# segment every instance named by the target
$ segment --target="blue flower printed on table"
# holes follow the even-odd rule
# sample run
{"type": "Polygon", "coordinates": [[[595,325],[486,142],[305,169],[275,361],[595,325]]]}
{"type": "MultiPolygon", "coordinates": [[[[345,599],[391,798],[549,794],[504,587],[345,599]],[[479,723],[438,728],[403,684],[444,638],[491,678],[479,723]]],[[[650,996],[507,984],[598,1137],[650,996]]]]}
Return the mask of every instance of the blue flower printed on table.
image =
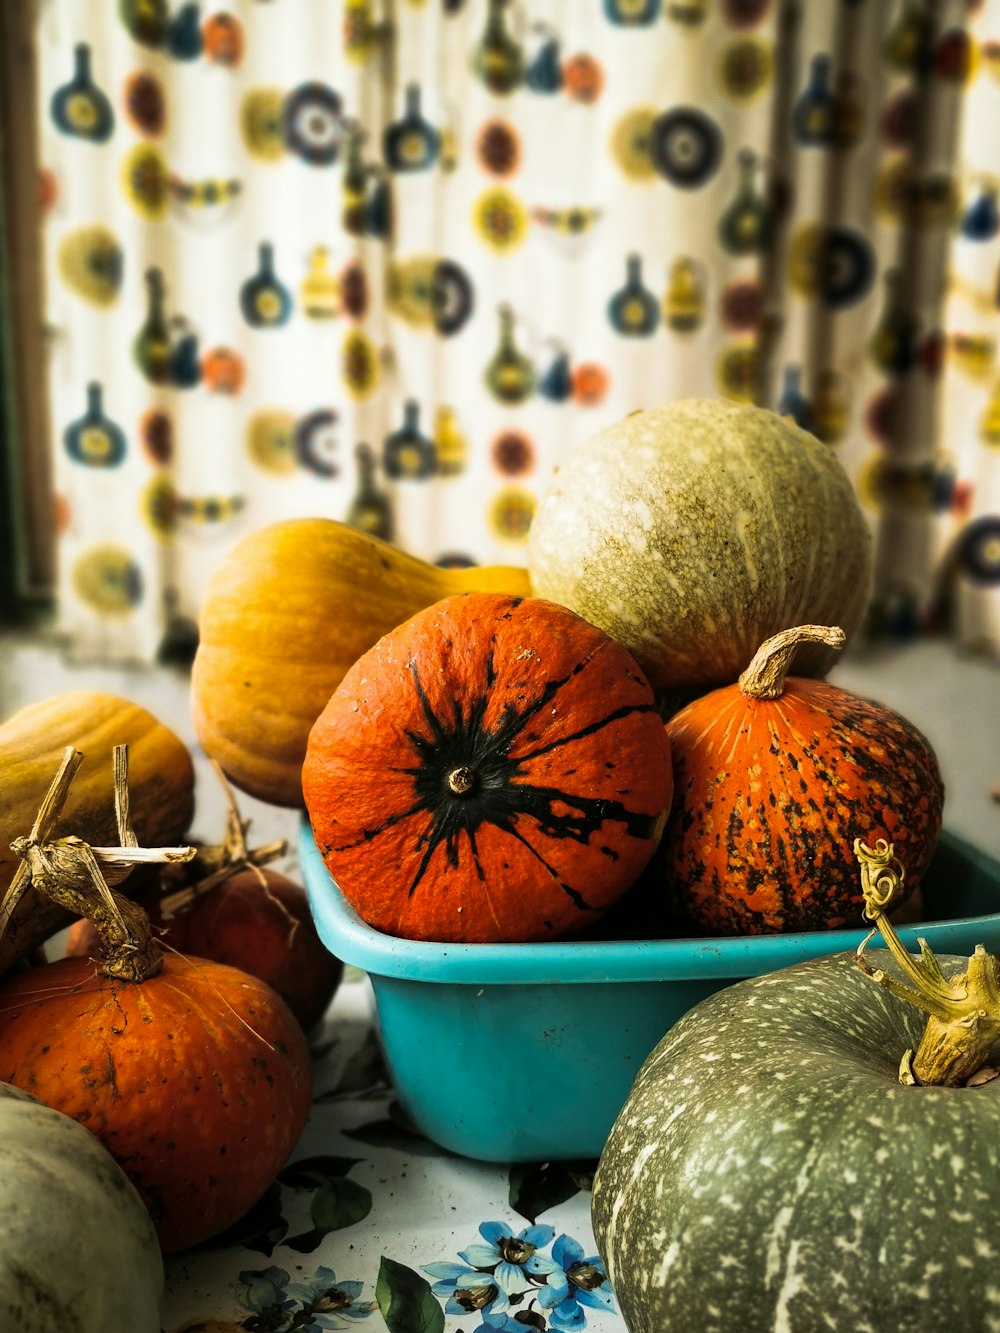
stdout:
{"type": "Polygon", "coordinates": [[[313,1333],[347,1329],[366,1319],[378,1308],[375,1301],[360,1300],[364,1283],[356,1280],[338,1281],[333,1270],[325,1266],[318,1266],[311,1279],[293,1281],[287,1271],[274,1265],[263,1270],[245,1270],[238,1275],[237,1292],[240,1303],[250,1316],[239,1325],[250,1333],[287,1333],[291,1330],[313,1333]]]}
{"type": "Polygon", "coordinates": [[[445,1261],[424,1265],[422,1270],[435,1279],[430,1290],[444,1302],[445,1315],[479,1315],[482,1322],[470,1333],[517,1333],[528,1324],[540,1331],[582,1329],[587,1327],[587,1309],[618,1313],[610,1283],[597,1256],[587,1256],[580,1242],[563,1233],[556,1238],[553,1226],[534,1224],[515,1234],[506,1223],[495,1221],[480,1224],[481,1239],[458,1253],[463,1264],[445,1261]],[[549,1255],[541,1252],[552,1243],[549,1255]]]}

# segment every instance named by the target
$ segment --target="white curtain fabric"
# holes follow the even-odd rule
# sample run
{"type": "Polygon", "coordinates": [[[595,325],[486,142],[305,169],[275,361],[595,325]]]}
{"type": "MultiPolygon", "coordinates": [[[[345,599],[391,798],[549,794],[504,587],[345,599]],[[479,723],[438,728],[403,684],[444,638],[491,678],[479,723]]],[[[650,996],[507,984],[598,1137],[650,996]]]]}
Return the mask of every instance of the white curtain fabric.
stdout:
{"type": "Polygon", "coordinates": [[[1000,644],[1000,385],[997,340],[1000,1],[821,0],[243,0],[219,6],[157,0],[45,0],[39,18],[41,146],[61,622],[80,657],[150,660],[176,625],[194,621],[209,572],[242,533],[282,517],[328,514],[380,533],[428,560],[520,563],[536,497],[572,445],[636,408],[686,396],[753,398],[797,416],[843,457],[879,537],[874,627],[898,635],[944,626],[978,648],[1000,644]]]}

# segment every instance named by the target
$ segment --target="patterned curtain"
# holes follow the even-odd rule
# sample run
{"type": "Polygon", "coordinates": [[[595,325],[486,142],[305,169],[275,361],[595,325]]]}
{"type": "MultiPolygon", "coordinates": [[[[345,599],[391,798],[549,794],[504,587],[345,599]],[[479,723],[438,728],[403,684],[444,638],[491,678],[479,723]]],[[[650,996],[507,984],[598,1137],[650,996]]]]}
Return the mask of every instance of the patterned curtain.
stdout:
{"type": "Polygon", "coordinates": [[[62,624],[78,656],[148,660],[189,635],[209,572],[239,535],[282,517],[329,514],[440,562],[520,562],[537,495],[572,445],[632,410],[682,396],[722,395],[778,407],[809,427],[843,458],[878,535],[873,629],[898,635],[945,627],[975,647],[1000,645],[1000,376],[996,354],[1000,153],[1000,0],[439,0],[237,0],[212,6],[173,0],[44,0],[38,21],[42,179],[62,624]]]}

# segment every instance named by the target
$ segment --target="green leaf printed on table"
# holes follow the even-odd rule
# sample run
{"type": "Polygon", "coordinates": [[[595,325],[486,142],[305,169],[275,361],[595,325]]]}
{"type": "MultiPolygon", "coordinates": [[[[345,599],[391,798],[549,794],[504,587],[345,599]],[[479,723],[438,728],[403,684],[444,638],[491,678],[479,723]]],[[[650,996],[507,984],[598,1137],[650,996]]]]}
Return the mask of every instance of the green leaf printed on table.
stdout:
{"type": "Polygon", "coordinates": [[[291,1188],[315,1189],[332,1178],[338,1178],[346,1176],[352,1167],[365,1159],[320,1155],[297,1160],[289,1164],[279,1172],[278,1179],[281,1183],[291,1188]]]}
{"type": "Polygon", "coordinates": [[[444,1313],[429,1284],[422,1276],[406,1266],[382,1255],[375,1290],[377,1303],[390,1333],[443,1333],[445,1325],[444,1313]]]}
{"type": "Polygon", "coordinates": [[[345,1129],[340,1131],[347,1137],[375,1147],[396,1149],[412,1155],[430,1157],[455,1156],[448,1150],[425,1137],[409,1120],[396,1101],[388,1107],[388,1118],[367,1123],[351,1130],[345,1129]]]}
{"type": "Polygon", "coordinates": [[[373,1031],[369,1031],[364,1041],[347,1059],[335,1085],[314,1097],[314,1104],[326,1104],[352,1098],[359,1099],[384,1093],[390,1088],[391,1083],[380,1045],[373,1031]]]}
{"type": "Polygon", "coordinates": [[[512,1164],[509,1174],[509,1205],[532,1224],[546,1210],[566,1201],[581,1191],[591,1189],[596,1161],[584,1160],[523,1164],[512,1164]]]}
{"type": "Polygon", "coordinates": [[[332,1177],[325,1180],[317,1189],[311,1201],[310,1212],[313,1227],[308,1231],[287,1239],[284,1244],[301,1253],[311,1253],[319,1246],[326,1235],[333,1231],[344,1229],[364,1219],[372,1209],[372,1197],[370,1191],[347,1177],[332,1177]]]}

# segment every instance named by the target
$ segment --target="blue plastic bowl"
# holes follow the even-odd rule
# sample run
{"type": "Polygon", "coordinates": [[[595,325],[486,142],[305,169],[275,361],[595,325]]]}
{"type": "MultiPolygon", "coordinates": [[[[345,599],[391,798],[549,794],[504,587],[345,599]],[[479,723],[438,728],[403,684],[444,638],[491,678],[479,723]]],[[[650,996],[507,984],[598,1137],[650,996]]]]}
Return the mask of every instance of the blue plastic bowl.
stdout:
{"type": "MultiPolygon", "coordinates": [[[[465,1157],[502,1162],[597,1158],[640,1066],[667,1029],[692,1006],[729,983],[819,956],[857,948],[864,929],[748,937],[493,945],[420,942],[389,936],[366,925],[346,902],[322,861],[306,820],[299,835],[302,872],[318,934],[332,954],[370,974],[383,1049],[399,1101],[416,1126],[433,1141],[465,1157]]],[[[936,952],[970,954],[977,943],[1000,952],[1000,864],[945,832],[922,884],[927,921],[898,930],[909,949],[922,935],[936,952]]]]}

